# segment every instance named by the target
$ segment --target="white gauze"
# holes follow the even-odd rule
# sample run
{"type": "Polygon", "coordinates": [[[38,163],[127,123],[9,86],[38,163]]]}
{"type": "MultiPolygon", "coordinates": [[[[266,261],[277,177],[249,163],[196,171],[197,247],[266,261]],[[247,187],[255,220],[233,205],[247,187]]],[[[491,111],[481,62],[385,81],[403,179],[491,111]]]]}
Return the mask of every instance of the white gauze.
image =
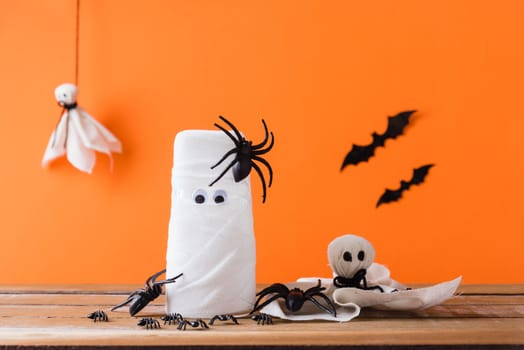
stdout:
{"type": "Polygon", "coordinates": [[[239,182],[235,182],[231,169],[213,187],[209,186],[235,158],[233,154],[216,168],[211,169],[234,144],[223,131],[187,130],[177,134],[174,145],[174,164],[172,174],[172,201],[167,252],[166,278],[184,273],[175,283],[166,285],[167,305],[167,313],[179,313],[186,317],[211,317],[218,314],[238,314],[250,312],[254,304],[256,291],[255,268],[256,257],[252,210],[250,181],[249,176],[239,182]]]}

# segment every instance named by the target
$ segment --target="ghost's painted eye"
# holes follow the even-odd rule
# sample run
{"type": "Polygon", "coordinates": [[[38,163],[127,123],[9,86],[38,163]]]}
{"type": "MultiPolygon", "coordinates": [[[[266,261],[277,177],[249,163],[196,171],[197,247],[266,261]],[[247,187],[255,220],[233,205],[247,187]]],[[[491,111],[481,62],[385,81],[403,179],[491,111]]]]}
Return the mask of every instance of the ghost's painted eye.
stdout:
{"type": "Polygon", "coordinates": [[[196,204],[204,204],[207,199],[207,195],[205,191],[201,189],[197,189],[193,194],[193,199],[196,204]]]}
{"type": "Polygon", "coordinates": [[[345,251],[343,255],[343,259],[348,262],[351,262],[352,260],[352,256],[350,252],[346,251],[345,251]]]}
{"type": "Polygon", "coordinates": [[[359,251],[358,255],[358,259],[359,261],[363,261],[365,257],[365,252],[361,250],[362,251],[359,251]]]}
{"type": "Polygon", "coordinates": [[[223,204],[227,199],[227,193],[223,190],[218,190],[214,193],[213,198],[214,202],[218,204],[223,204]]]}

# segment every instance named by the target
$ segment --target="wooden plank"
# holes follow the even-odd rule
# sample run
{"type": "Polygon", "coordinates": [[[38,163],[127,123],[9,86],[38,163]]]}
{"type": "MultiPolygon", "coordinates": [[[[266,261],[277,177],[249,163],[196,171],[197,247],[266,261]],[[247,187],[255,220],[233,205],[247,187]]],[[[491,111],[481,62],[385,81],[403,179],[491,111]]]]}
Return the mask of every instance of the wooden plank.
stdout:
{"type": "MultiPolygon", "coordinates": [[[[12,294],[14,295],[4,294],[0,296],[0,305],[47,305],[51,304],[60,305],[100,305],[113,306],[119,304],[127,299],[127,295],[93,294],[12,294]]],[[[165,296],[161,295],[152,303],[165,304],[165,296]]]]}
{"type": "MultiPolygon", "coordinates": [[[[524,318],[524,305],[507,305],[503,304],[483,305],[462,305],[442,304],[425,310],[409,311],[387,311],[375,310],[367,308],[362,310],[359,318],[373,319],[388,318],[408,319],[435,318],[524,318]]],[[[38,305],[34,304],[0,305],[0,313],[4,318],[9,317],[37,318],[72,317],[83,318],[90,313],[100,309],[106,312],[109,317],[129,317],[128,309],[124,307],[114,312],[109,311],[114,304],[106,304],[100,303],[84,304],[69,304],[71,305],[60,304],[38,305]]],[[[164,304],[156,303],[152,303],[137,315],[143,317],[150,316],[161,317],[165,312],[165,308],[164,304]]]]}
{"type": "Polygon", "coordinates": [[[140,329],[135,325],[123,319],[107,323],[100,323],[81,326],[61,323],[59,319],[50,319],[50,325],[44,328],[29,323],[23,327],[4,325],[0,328],[0,344],[5,345],[33,345],[37,344],[56,345],[96,345],[100,346],[119,345],[226,345],[230,344],[241,345],[366,345],[386,344],[393,345],[412,344],[524,344],[524,319],[509,319],[502,323],[492,319],[444,320],[383,320],[371,322],[364,320],[358,320],[347,323],[311,322],[293,322],[277,321],[273,326],[257,326],[252,323],[237,325],[219,325],[207,330],[197,330],[179,331],[174,327],[165,327],[155,330],[140,329]]]}
{"type": "Polygon", "coordinates": [[[136,325],[138,319],[145,316],[158,317],[163,314],[165,297],[161,296],[140,313],[140,317],[130,317],[126,308],[110,313],[109,308],[125,299],[128,293],[138,287],[106,286],[72,287],[67,291],[61,285],[48,290],[41,286],[36,289],[16,286],[4,287],[0,297],[0,345],[94,346],[187,345],[295,345],[340,346],[349,344],[356,345],[402,345],[513,344],[524,345],[524,295],[520,294],[520,289],[509,286],[496,287],[484,286],[488,292],[483,292],[482,286],[474,287],[441,305],[425,310],[405,312],[364,309],[360,317],[348,323],[322,322],[290,322],[276,319],[272,326],[260,326],[248,318],[240,320],[241,324],[220,323],[207,330],[188,329],[184,332],[177,330],[175,326],[164,326],[157,330],[146,330],[136,325]],[[110,317],[110,322],[94,322],[85,316],[99,308],[105,309],[110,317]]]}
{"type": "MultiPolygon", "coordinates": [[[[34,305],[59,304],[67,305],[73,303],[77,304],[80,303],[84,305],[115,305],[123,301],[127,298],[128,294],[90,294],[86,293],[78,294],[49,294],[33,293],[25,294],[20,293],[16,294],[0,294],[0,305],[19,305],[30,304],[34,305]]],[[[516,305],[524,304],[524,295],[478,295],[458,295],[446,301],[447,304],[460,305],[491,305],[495,304],[516,305]]],[[[161,295],[152,303],[164,304],[165,300],[165,296],[161,295]]]]}
{"type": "MultiPolygon", "coordinates": [[[[30,285],[0,284],[0,294],[34,293],[39,294],[46,294],[50,293],[55,294],[112,294],[128,294],[132,291],[145,286],[142,282],[135,284],[40,284],[30,285]]],[[[457,294],[519,294],[524,295],[524,284],[461,284],[458,289],[457,294]]],[[[429,284],[406,284],[413,288],[420,288],[428,286],[429,284]]],[[[268,285],[263,283],[258,285],[259,290],[268,285]]]]}

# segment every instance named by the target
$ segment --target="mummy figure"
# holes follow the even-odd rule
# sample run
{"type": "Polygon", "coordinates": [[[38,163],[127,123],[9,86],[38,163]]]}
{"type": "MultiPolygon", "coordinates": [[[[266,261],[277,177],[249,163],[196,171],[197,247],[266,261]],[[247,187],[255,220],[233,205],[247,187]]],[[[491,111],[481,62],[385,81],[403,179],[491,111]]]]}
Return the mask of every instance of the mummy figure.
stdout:
{"type": "Polygon", "coordinates": [[[55,96],[60,106],[63,107],[63,113],[58,123],[49,140],[42,162],[42,166],[45,167],[53,160],[62,156],[65,154],[69,162],[76,168],[84,172],[91,173],[96,161],[96,156],[95,151],[107,154],[112,162],[111,153],[115,152],[119,153],[123,150],[120,141],[108,130],[85,111],[77,105],[77,87],[73,84],[66,83],[58,86],[55,90],[55,96]]]}
{"type": "Polygon", "coordinates": [[[167,305],[167,313],[179,313],[187,317],[210,317],[220,314],[232,314],[249,313],[255,301],[256,286],[255,277],[255,240],[254,235],[250,175],[236,183],[232,170],[226,171],[228,164],[224,162],[211,169],[222,156],[231,149],[231,140],[223,131],[199,130],[186,130],[177,134],[174,145],[174,164],[172,174],[172,183],[171,212],[167,252],[167,276],[183,274],[176,284],[166,285],[167,305]],[[208,185],[225,171],[223,177],[212,186],[208,185]]]}

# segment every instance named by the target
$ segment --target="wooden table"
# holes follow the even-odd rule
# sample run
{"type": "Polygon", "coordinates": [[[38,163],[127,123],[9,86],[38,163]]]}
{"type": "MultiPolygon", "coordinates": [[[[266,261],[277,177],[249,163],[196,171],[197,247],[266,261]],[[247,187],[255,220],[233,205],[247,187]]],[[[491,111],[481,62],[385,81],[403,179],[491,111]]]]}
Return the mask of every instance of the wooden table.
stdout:
{"type": "Polygon", "coordinates": [[[189,328],[185,331],[178,331],[175,326],[162,325],[161,329],[147,330],[137,326],[137,320],[145,316],[159,317],[163,312],[164,296],[159,297],[136,318],[130,317],[127,311],[109,312],[111,307],[124,300],[130,292],[142,286],[83,285],[79,286],[5,286],[0,286],[0,348],[28,348],[39,346],[54,348],[91,348],[103,346],[137,347],[148,346],[158,348],[173,347],[197,349],[214,348],[278,348],[284,346],[288,349],[306,346],[310,349],[339,349],[345,347],[368,350],[389,348],[428,349],[484,349],[499,348],[524,349],[524,285],[464,285],[459,288],[459,295],[439,306],[415,312],[396,312],[365,309],[358,318],[346,323],[322,322],[293,322],[275,319],[273,325],[258,325],[250,319],[240,319],[240,325],[235,325],[230,322],[219,322],[207,330],[189,328]],[[94,322],[85,316],[98,309],[107,311],[109,322],[94,322]]]}

